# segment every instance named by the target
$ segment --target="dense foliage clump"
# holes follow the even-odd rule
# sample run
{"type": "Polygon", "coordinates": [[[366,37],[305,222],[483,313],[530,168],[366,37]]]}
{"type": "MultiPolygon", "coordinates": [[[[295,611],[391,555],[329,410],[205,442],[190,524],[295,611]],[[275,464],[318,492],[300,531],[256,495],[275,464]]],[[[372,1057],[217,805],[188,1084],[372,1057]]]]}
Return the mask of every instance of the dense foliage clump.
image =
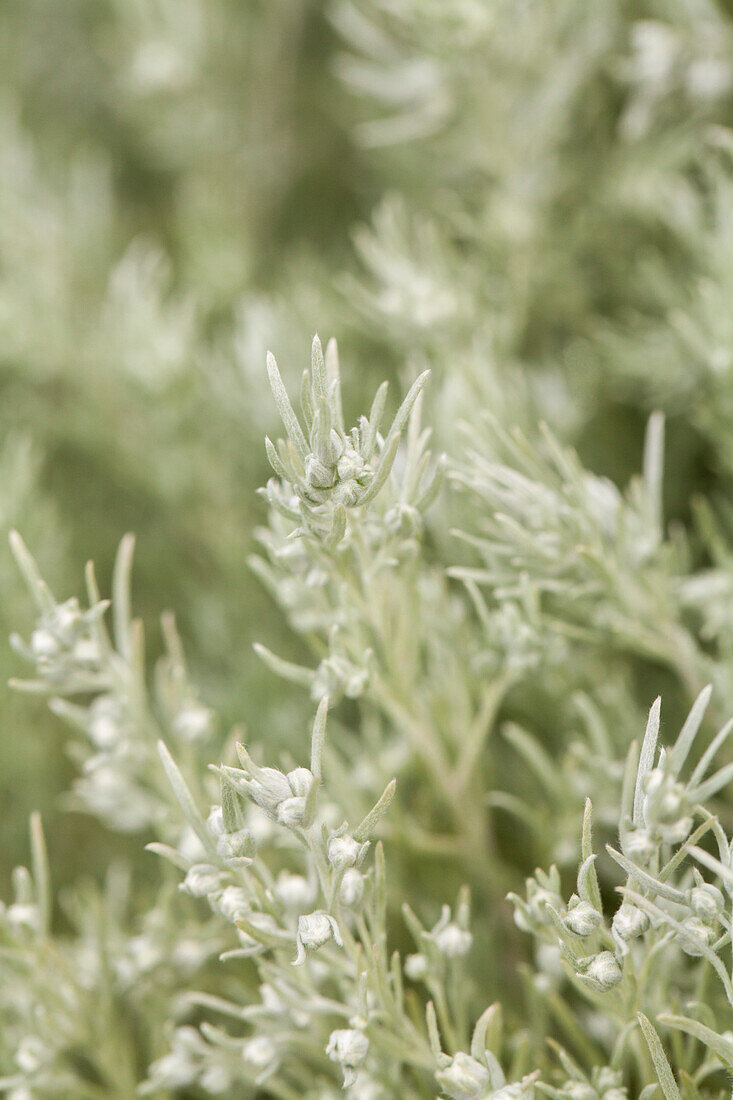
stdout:
{"type": "Polygon", "coordinates": [[[733,1068],[733,648],[733,447],[733,331],[728,320],[733,186],[733,23],[723,0],[633,4],[572,0],[339,0],[332,4],[9,2],[0,81],[0,388],[0,513],[11,544],[2,569],[10,683],[2,756],[7,825],[0,865],[9,875],[0,917],[0,1091],[15,1100],[151,1096],[382,1100],[526,1098],[723,1100],[733,1068]],[[78,555],[95,557],[108,583],[87,564],[82,597],[73,581],[78,555]]]}

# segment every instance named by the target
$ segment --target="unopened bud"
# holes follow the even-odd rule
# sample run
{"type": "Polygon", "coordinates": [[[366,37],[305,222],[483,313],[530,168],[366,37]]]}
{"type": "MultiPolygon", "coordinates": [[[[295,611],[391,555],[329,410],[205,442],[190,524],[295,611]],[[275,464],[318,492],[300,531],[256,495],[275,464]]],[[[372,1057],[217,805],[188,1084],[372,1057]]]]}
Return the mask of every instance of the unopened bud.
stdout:
{"type": "Polygon", "coordinates": [[[576,897],[571,903],[564,920],[565,926],[576,935],[583,937],[591,935],[602,922],[602,914],[589,903],[576,897]]]}
{"type": "Polygon", "coordinates": [[[612,923],[612,932],[625,942],[636,938],[644,933],[648,929],[650,922],[648,915],[642,910],[628,903],[622,903],[614,916],[612,923]]]}
{"type": "Polygon", "coordinates": [[[585,970],[585,977],[600,991],[608,991],[620,983],[623,976],[622,971],[614,955],[608,951],[604,951],[593,957],[585,970]]]}
{"type": "Polygon", "coordinates": [[[221,889],[221,874],[215,866],[207,864],[195,864],[188,870],[181,887],[196,897],[206,897],[218,893],[221,889]]]}
{"type": "Polygon", "coordinates": [[[331,865],[337,871],[354,866],[360,859],[364,846],[348,835],[332,837],[328,846],[328,858],[331,865]]]}
{"type": "Polygon", "coordinates": [[[683,930],[677,934],[677,941],[684,952],[690,956],[695,957],[702,956],[713,940],[715,935],[713,929],[698,917],[691,917],[683,922],[683,930]]]}
{"type": "Polygon", "coordinates": [[[331,1032],[326,1048],[326,1053],[331,1060],[338,1063],[343,1071],[345,1088],[353,1083],[356,1078],[355,1070],[364,1064],[369,1050],[369,1040],[361,1031],[354,1029],[341,1029],[331,1032]]]}
{"type": "Polygon", "coordinates": [[[298,920],[297,937],[297,954],[294,964],[299,965],[304,961],[306,950],[317,950],[333,938],[339,947],[344,945],[337,922],[331,915],[321,911],[316,911],[309,914],[301,915],[298,920]]]}
{"type": "Polygon", "coordinates": [[[482,1063],[465,1053],[460,1051],[452,1059],[450,1065],[436,1073],[436,1078],[442,1090],[453,1100],[473,1100],[484,1095],[490,1079],[489,1071],[482,1063]]]}
{"type": "Polygon", "coordinates": [[[448,958],[456,958],[464,956],[470,951],[472,944],[472,937],[471,933],[459,927],[455,922],[451,922],[435,934],[435,942],[440,951],[448,958]]]}
{"type": "Polygon", "coordinates": [[[712,922],[718,919],[722,912],[724,904],[722,892],[717,887],[710,883],[704,883],[691,889],[689,899],[691,907],[696,916],[707,922],[712,922]]]}

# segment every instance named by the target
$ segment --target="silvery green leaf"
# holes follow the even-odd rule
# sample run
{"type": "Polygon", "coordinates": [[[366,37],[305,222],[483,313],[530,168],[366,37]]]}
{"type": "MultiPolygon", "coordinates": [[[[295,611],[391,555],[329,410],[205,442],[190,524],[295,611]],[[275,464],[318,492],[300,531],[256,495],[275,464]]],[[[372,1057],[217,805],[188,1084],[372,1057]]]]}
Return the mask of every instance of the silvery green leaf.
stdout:
{"type": "Polygon", "coordinates": [[[207,852],[216,857],[216,846],[203,818],[196,807],[194,800],[178,768],[164,742],[159,739],[158,744],[158,751],[162,762],[175,796],[187,821],[198,837],[207,852]]]}
{"type": "Polygon", "coordinates": [[[657,697],[650,710],[639,760],[634,794],[633,815],[633,824],[640,827],[643,823],[642,807],[644,794],[644,785],[647,777],[653,766],[659,732],[660,720],[661,697],[657,697]]]}
{"type": "Polygon", "coordinates": [[[113,574],[112,591],[112,610],[114,637],[117,650],[122,657],[129,662],[132,656],[131,628],[132,620],[130,601],[130,580],[135,542],[134,535],[128,534],[122,538],[117,552],[113,574]]]}
{"type": "Polygon", "coordinates": [[[281,658],[259,643],[255,643],[253,647],[257,655],[273,672],[285,679],[305,687],[310,687],[315,674],[310,670],[281,658]]]}
{"type": "Polygon", "coordinates": [[[189,869],[189,861],[184,857],[174,848],[168,845],[158,842],[151,842],[145,846],[145,850],[153,853],[167,860],[179,869],[185,872],[189,869]]]}
{"type": "Polygon", "coordinates": [[[35,900],[38,907],[40,928],[43,933],[48,933],[50,925],[52,898],[51,898],[50,875],[47,849],[41,819],[39,813],[32,813],[30,822],[32,866],[35,900]]]}
{"type": "Polygon", "coordinates": [[[664,414],[655,411],[649,418],[645,435],[643,463],[643,478],[649,505],[650,514],[656,526],[659,538],[662,538],[663,499],[662,495],[664,466],[664,445],[665,423],[664,414]]]}
{"type": "Polygon", "coordinates": [[[494,1003],[483,1012],[475,1024],[472,1035],[470,1051],[472,1057],[480,1061],[487,1050],[491,1050],[495,1055],[501,1047],[502,1023],[502,1011],[499,1003],[494,1003]]]}
{"type": "Polygon", "coordinates": [[[651,1056],[658,1079],[666,1100],[682,1100],[681,1095],[657,1032],[644,1013],[638,1012],[637,1017],[651,1056]]]}
{"type": "Polygon", "coordinates": [[[268,459],[275,473],[285,481],[289,480],[289,475],[274,445],[266,435],[265,440],[265,446],[268,459]]]}
{"type": "Polygon", "coordinates": [[[382,818],[387,812],[396,792],[396,779],[392,779],[375,805],[353,832],[354,839],[360,843],[367,840],[373,833],[382,818]]]}
{"type": "Polygon", "coordinates": [[[649,890],[654,894],[678,904],[685,904],[686,900],[685,893],[659,880],[635,864],[621,853],[607,845],[606,850],[614,860],[632,879],[636,879],[641,886],[649,890]]]}
{"type": "Polygon", "coordinates": [[[726,1066],[733,1069],[733,1042],[729,1035],[718,1034],[702,1023],[691,1018],[666,1013],[657,1016],[658,1022],[665,1026],[675,1028],[697,1039],[717,1055],[726,1066]]]}
{"type": "Polygon", "coordinates": [[[268,351],[267,356],[267,370],[273,395],[285,429],[300,459],[304,462],[309,452],[306,440],[291,404],[277,366],[274,356],[268,351]]]}
{"type": "Polygon", "coordinates": [[[366,489],[359,496],[358,501],[360,505],[368,505],[375,499],[386,482],[392,469],[399,445],[399,435],[395,435],[382,449],[373,477],[366,489]]]}
{"type": "Polygon", "coordinates": [[[319,398],[326,399],[328,395],[326,368],[321,343],[318,335],[313,336],[311,356],[311,369],[314,399],[319,398]]]}
{"type": "Polygon", "coordinates": [[[385,450],[389,448],[393,439],[400,436],[409,418],[414,406],[430,375],[430,370],[425,370],[418,377],[412,385],[397,412],[385,440],[385,450]]]}
{"type": "Polygon", "coordinates": [[[696,787],[689,789],[689,795],[692,800],[696,802],[705,803],[733,780],[733,763],[722,767],[715,773],[707,779],[703,781],[696,787]]]}
{"type": "Polygon", "coordinates": [[[327,344],[325,356],[325,363],[328,382],[328,392],[329,402],[333,411],[337,427],[343,434],[344,430],[344,418],[342,404],[341,385],[337,341],[332,337],[327,344]]]}
{"type": "Polygon", "coordinates": [[[234,832],[242,828],[244,823],[238,798],[231,786],[222,779],[220,783],[220,795],[223,819],[224,825],[227,832],[234,832]]]}
{"type": "Polygon", "coordinates": [[[690,778],[689,787],[694,788],[701,782],[713,760],[729,736],[733,728],[733,719],[731,719],[719,730],[701,757],[690,778]]]}
{"type": "Polygon", "coordinates": [[[723,881],[729,889],[733,886],[733,868],[723,863],[695,844],[688,844],[686,847],[687,851],[701,864],[718,875],[723,881]]]}
{"type": "Polygon", "coordinates": [[[310,432],[313,424],[314,410],[314,405],[312,395],[312,376],[310,371],[306,367],[301,377],[301,389],[300,394],[301,408],[307,431],[310,432]]]}
{"type": "Polygon", "coordinates": [[[362,457],[367,461],[371,459],[377,440],[385,408],[388,389],[388,384],[385,380],[378,388],[374,397],[368,420],[361,427],[361,449],[362,457]]]}
{"type": "Polygon", "coordinates": [[[669,754],[669,758],[673,774],[678,775],[683,767],[703,719],[712,693],[712,685],[709,684],[701,691],[691,709],[681,729],[677,739],[669,754]]]}
{"type": "Polygon", "coordinates": [[[40,612],[46,614],[51,613],[56,605],[56,600],[41,576],[35,561],[18,532],[12,529],[9,534],[9,540],[12,553],[25,580],[30,594],[36,603],[40,612]]]}

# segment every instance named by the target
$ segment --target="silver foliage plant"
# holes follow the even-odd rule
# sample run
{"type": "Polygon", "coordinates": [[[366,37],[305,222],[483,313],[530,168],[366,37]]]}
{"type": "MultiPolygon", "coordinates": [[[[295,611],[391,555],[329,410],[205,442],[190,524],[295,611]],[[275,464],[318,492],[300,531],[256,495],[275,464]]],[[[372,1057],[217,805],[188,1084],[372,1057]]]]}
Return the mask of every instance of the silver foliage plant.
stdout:
{"type": "Polygon", "coordinates": [[[464,450],[434,460],[422,421],[426,373],[419,376],[389,422],[386,385],[378,389],[369,413],[346,429],[336,346],[315,339],[297,413],[273,357],[267,359],[270,384],[286,435],[265,445],[274,475],[263,490],[270,516],[254,566],[313,656],[299,664],[257,647],[268,669],[304,688],[303,726],[311,700],[310,748],[274,761],[239,730],[217,752],[217,719],[191,682],[174,619],[163,616],[164,652],[150,678],[140,625],[131,612],[132,538],[121,542],[109,600],[101,599],[93,567],[86,567],[87,602],[54,598],[18,533],[10,542],[39,617],[27,640],[11,638],[33,673],[17,687],[43,696],[75,733],[71,751],[79,772],[68,798],[112,830],[136,835],[161,862],[159,891],[147,911],[136,909],[130,873],[115,864],[102,887],[88,886],[64,899],[65,922],[57,914],[40,817],[31,819],[31,867],[16,869],[11,896],[0,912],[1,1090],[10,1097],[254,1096],[478,1100],[526,1096],[590,1100],[723,1098],[733,1066],[731,924],[733,917],[733,843],[724,795],[733,780],[733,764],[724,762],[732,720],[711,737],[710,714],[730,702],[728,681],[695,688],[711,666],[709,650],[684,615],[690,589],[704,577],[690,572],[683,548],[667,539],[661,505],[663,424],[651,417],[642,477],[625,494],[590,473],[548,433],[535,445],[491,420],[470,429],[464,450]],[[614,653],[652,658],[692,692],[690,713],[670,746],[660,744],[661,699],[653,702],[641,743],[614,709],[614,691],[592,692],[587,681],[604,663],[611,687],[625,674],[614,653]],[[557,761],[522,719],[521,699],[536,690],[540,660],[549,689],[565,664],[577,733],[557,761]],[[548,860],[520,889],[505,829],[509,813],[548,860]],[[441,560],[432,541],[429,509],[434,502],[462,517],[452,565],[441,560]],[[530,936],[531,962],[509,975],[525,950],[518,933],[530,936]],[[440,490],[446,468],[457,496],[440,490]]]}

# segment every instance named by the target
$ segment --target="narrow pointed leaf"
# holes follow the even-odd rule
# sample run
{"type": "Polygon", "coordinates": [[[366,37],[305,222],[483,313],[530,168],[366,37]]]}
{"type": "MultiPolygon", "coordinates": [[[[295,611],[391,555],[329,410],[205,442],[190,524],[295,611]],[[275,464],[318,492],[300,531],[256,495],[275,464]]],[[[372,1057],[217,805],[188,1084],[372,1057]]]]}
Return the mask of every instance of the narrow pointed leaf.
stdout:
{"type": "Polygon", "coordinates": [[[314,395],[326,399],[328,391],[325,362],[322,348],[319,336],[315,334],[312,342],[311,361],[311,370],[312,374],[314,395]]]}
{"type": "Polygon", "coordinates": [[[682,1031],[696,1038],[717,1055],[729,1068],[733,1069],[733,1041],[727,1036],[718,1034],[697,1020],[671,1014],[663,1014],[658,1017],[658,1022],[668,1027],[672,1027],[682,1031]]]}
{"type": "Polygon", "coordinates": [[[310,687],[314,676],[313,671],[285,660],[281,658],[259,643],[254,643],[253,648],[258,656],[275,673],[285,679],[305,687],[310,687]]]}
{"type": "Polygon", "coordinates": [[[658,1079],[666,1100],[682,1100],[680,1092],[658,1035],[652,1024],[643,1013],[638,1012],[637,1017],[651,1056],[658,1079]]]}
{"type": "Polygon", "coordinates": [[[674,774],[678,776],[686,760],[699,729],[712,694],[712,685],[708,684],[700,693],[694,703],[673,747],[670,752],[669,757],[674,774]]]}
{"type": "Polygon", "coordinates": [[[211,854],[216,856],[216,846],[210,833],[178,768],[164,742],[159,739],[158,744],[158,751],[162,762],[175,796],[187,821],[198,837],[205,849],[211,854]]]}
{"type": "Polygon", "coordinates": [[[583,883],[588,896],[585,900],[589,901],[597,911],[602,912],[603,908],[595,865],[595,859],[592,844],[592,804],[590,798],[587,798],[585,803],[582,832],[581,851],[583,862],[583,867],[588,867],[583,879],[583,883]]]}
{"type": "Polygon", "coordinates": [[[361,843],[369,838],[388,809],[394,797],[396,790],[396,778],[389,783],[378,801],[353,832],[354,839],[361,843]]]}
{"type": "Polygon", "coordinates": [[[397,412],[390,428],[386,443],[389,444],[393,438],[400,436],[406,424],[414,406],[428,379],[431,371],[427,370],[420,374],[411,387],[397,412]]]}
{"type": "Polygon", "coordinates": [[[309,451],[305,437],[289,399],[274,357],[269,351],[267,357],[267,370],[271,388],[279,413],[288,436],[301,460],[305,461],[309,451]]]}
{"type": "Polygon", "coordinates": [[[45,933],[49,932],[52,904],[51,897],[50,874],[48,856],[40,815],[35,812],[31,815],[30,824],[33,880],[35,891],[35,898],[39,913],[41,930],[45,933]]]}
{"type": "Polygon", "coordinates": [[[20,570],[23,575],[30,593],[41,613],[48,614],[53,611],[56,604],[55,598],[41,576],[35,561],[18,532],[14,529],[9,532],[9,541],[12,553],[20,570]]]}
{"type": "Polygon", "coordinates": [[[730,719],[717,733],[701,757],[690,778],[689,786],[694,788],[703,778],[717,753],[727,739],[733,729],[733,719],[730,719]]]}
{"type": "Polygon", "coordinates": [[[644,738],[639,759],[634,795],[633,818],[634,825],[639,826],[643,824],[642,808],[643,804],[645,781],[653,766],[659,732],[660,720],[661,697],[657,697],[650,710],[644,738]]]}
{"type": "Polygon", "coordinates": [[[131,656],[131,621],[130,582],[135,540],[133,534],[127,534],[122,538],[117,552],[113,574],[112,591],[112,615],[114,639],[118,653],[129,663],[131,656]]]}

